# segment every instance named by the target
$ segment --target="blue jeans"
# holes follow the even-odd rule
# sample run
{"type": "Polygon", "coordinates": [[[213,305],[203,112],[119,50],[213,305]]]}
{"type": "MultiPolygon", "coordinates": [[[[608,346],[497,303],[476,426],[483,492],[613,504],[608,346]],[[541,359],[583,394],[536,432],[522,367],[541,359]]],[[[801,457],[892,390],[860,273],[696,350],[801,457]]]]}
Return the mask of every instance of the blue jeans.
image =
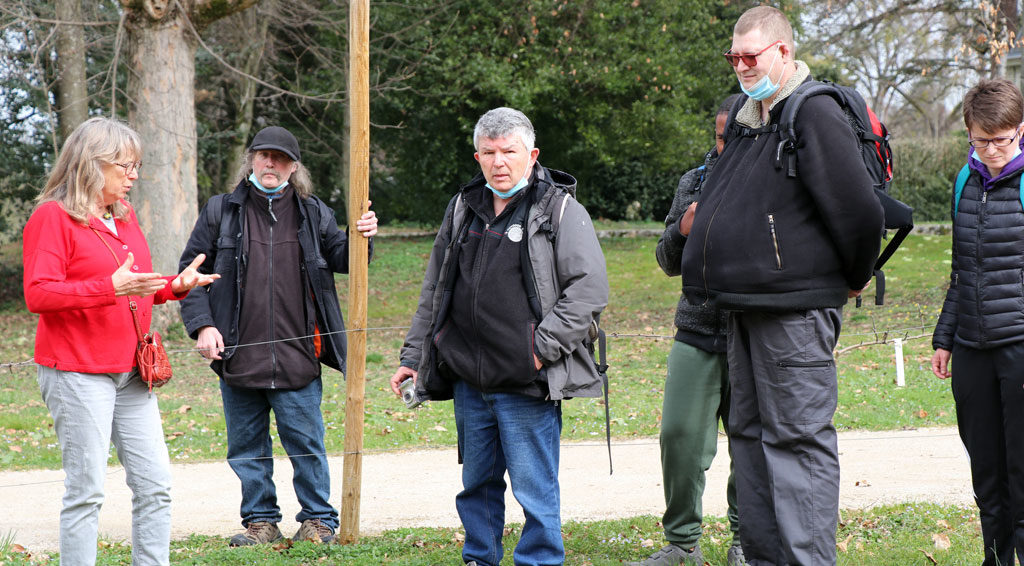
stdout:
{"type": "Polygon", "coordinates": [[[241,481],[242,493],[241,514],[243,527],[253,522],[278,523],[282,517],[277,501],[273,473],[272,441],[269,430],[271,408],[274,412],[279,437],[293,467],[293,487],[301,509],[295,520],[318,519],[337,530],[339,513],[330,505],[330,478],[324,443],[324,428],[320,406],[322,394],[322,380],[318,378],[306,386],[298,390],[250,389],[232,387],[220,381],[228,439],[228,462],[241,481]]]}
{"type": "Polygon", "coordinates": [[[454,385],[454,406],[460,451],[463,461],[463,490],[456,498],[456,506],[466,532],[462,558],[465,562],[476,561],[479,566],[498,566],[503,555],[502,539],[505,516],[504,494],[506,486],[504,476],[507,469],[514,495],[524,510],[525,523],[513,556],[515,565],[561,565],[564,560],[560,515],[560,492],[558,480],[561,411],[559,403],[510,393],[482,394],[459,379],[454,385]]]}

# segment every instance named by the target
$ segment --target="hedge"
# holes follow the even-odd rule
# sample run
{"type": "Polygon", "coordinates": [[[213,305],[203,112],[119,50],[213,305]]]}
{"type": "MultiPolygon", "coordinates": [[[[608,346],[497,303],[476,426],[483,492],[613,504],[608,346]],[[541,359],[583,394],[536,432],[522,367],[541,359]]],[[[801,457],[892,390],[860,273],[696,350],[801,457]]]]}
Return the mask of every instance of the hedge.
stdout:
{"type": "Polygon", "coordinates": [[[937,139],[925,138],[906,138],[892,141],[894,159],[894,176],[890,193],[915,209],[915,222],[945,222],[950,220],[950,207],[953,179],[965,162],[967,155],[967,144],[962,134],[937,139]]]}

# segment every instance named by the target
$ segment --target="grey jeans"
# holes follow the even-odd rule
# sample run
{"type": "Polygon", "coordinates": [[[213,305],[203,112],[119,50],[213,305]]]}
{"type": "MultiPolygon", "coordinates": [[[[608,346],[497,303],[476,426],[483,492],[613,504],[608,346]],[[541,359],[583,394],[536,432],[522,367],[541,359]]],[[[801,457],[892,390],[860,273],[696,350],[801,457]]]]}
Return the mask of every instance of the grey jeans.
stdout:
{"type": "Polygon", "coordinates": [[[39,365],[37,377],[43,399],[50,411],[61,447],[63,468],[65,473],[65,490],[60,518],[60,551],[62,565],[93,565],[96,559],[99,510],[104,499],[103,489],[111,440],[126,473],[126,482],[132,491],[132,565],[169,565],[171,508],[170,503],[170,466],[156,396],[150,394],[136,372],[109,374],[93,374],[62,371],[39,365]]]}
{"type": "Polygon", "coordinates": [[[841,309],[831,308],[786,313],[742,312],[730,315],[728,357],[732,393],[730,416],[730,430],[740,524],[740,540],[749,566],[782,565],[820,566],[836,564],[835,536],[838,516],[839,468],[836,431],[832,421],[837,403],[837,373],[832,353],[840,330],[841,309]]]}

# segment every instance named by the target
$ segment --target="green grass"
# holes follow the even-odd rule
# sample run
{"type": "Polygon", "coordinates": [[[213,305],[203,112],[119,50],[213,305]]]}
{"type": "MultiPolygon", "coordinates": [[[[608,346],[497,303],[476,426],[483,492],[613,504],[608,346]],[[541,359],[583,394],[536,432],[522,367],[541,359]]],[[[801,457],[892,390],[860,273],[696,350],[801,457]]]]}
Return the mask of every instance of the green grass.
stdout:
{"type": "MultiPolygon", "coordinates": [[[[928,504],[906,504],[843,512],[837,535],[840,566],[888,566],[979,563],[981,559],[980,525],[974,510],[928,504]]],[[[255,548],[228,548],[225,538],[194,535],[171,544],[171,562],[176,564],[229,565],[299,565],[314,564],[364,566],[394,565],[411,566],[430,566],[461,563],[462,529],[419,528],[388,531],[378,536],[364,537],[354,545],[320,545],[306,542],[291,544],[265,545],[255,548]]],[[[565,523],[562,528],[566,549],[566,566],[615,565],[645,557],[664,544],[660,522],[652,515],[620,520],[565,523]]],[[[707,517],[701,544],[706,560],[711,564],[724,564],[730,538],[728,523],[723,518],[707,517]]],[[[97,565],[130,564],[130,547],[126,544],[101,543],[97,565]]],[[[0,564],[13,565],[49,564],[55,560],[54,556],[0,549],[0,564]]],[[[505,563],[511,563],[511,554],[519,536],[521,524],[507,526],[505,539],[505,563]]]]}
{"type": "MultiPolygon", "coordinates": [[[[674,310],[680,294],[680,279],[666,277],[653,259],[657,238],[614,238],[602,240],[611,284],[611,302],[601,318],[609,337],[612,432],[617,438],[650,437],[658,434],[666,359],[671,343],[673,333],[674,310]]],[[[455,444],[455,427],[450,403],[427,403],[412,412],[390,393],[388,381],[396,367],[405,332],[417,300],[431,238],[379,238],[370,272],[367,348],[364,446],[368,451],[455,444]]],[[[917,338],[904,345],[907,387],[896,388],[892,344],[854,347],[839,356],[840,394],[836,423],[841,428],[881,430],[955,424],[948,383],[934,378],[929,371],[930,338],[917,338]]],[[[845,309],[841,349],[878,340],[880,331],[910,328],[902,335],[930,334],[941,305],[949,268],[949,236],[910,236],[888,267],[886,306],[874,306],[868,297],[860,310],[850,305],[845,309]]],[[[176,378],[159,392],[169,450],[174,461],[222,459],[226,452],[225,428],[216,376],[191,349],[194,345],[175,323],[165,336],[176,378]]],[[[6,469],[59,468],[61,457],[49,414],[39,395],[33,365],[7,367],[0,389],[0,467],[6,469]]],[[[19,362],[32,358],[35,318],[19,304],[0,309],[0,361],[19,362]]],[[[602,399],[578,399],[564,404],[565,440],[585,440],[603,437],[604,408],[602,399]]],[[[324,370],[324,409],[328,452],[339,454],[343,447],[345,383],[338,371],[324,370]]],[[[346,277],[338,276],[343,308],[347,303],[346,277]]]]}
{"type": "MultiPolygon", "coordinates": [[[[840,428],[879,430],[955,424],[948,384],[933,377],[928,369],[931,350],[929,337],[944,296],[949,267],[949,236],[910,236],[888,267],[886,306],[874,306],[868,297],[860,310],[848,305],[839,350],[840,394],[836,422],[840,428]],[[896,388],[892,345],[871,343],[896,336],[911,337],[904,347],[907,387],[896,388]]],[[[609,334],[612,434],[619,438],[657,436],[660,420],[666,357],[672,342],[670,337],[681,280],[664,276],[654,260],[655,238],[617,238],[602,240],[611,282],[611,300],[601,322],[609,334]]],[[[377,257],[370,269],[368,349],[364,441],[367,451],[455,444],[455,430],[450,403],[430,403],[410,412],[390,392],[387,382],[396,365],[405,330],[409,320],[416,303],[431,238],[378,238],[377,257]]],[[[975,509],[913,504],[844,512],[837,538],[840,544],[839,565],[980,563],[980,533],[975,509]],[[949,549],[935,547],[948,539],[949,549]]],[[[427,565],[460,563],[459,529],[398,529],[347,546],[300,543],[283,548],[227,549],[224,538],[196,536],[172,543],[172,561],[181,564],[375,564],[427,565]]],[[[184,336],[179,323],[166,336],[176,378],[159,392],[169,450],[174,461],[219,460],[226,455],[224,424],[216,378],[201,358],[187,350],[195,344],[184,336]]],[[[50,417],[39,396],[33,365],[6,366],[0,392],[0,469],[59,468],[60,456],[50,417]]],[[[569,565],[618,564],[648,555],[663,543],[657,517],[641,517],[622,520],[564,524],[569,565]]],[[[32,358],[35,320],[20,303],[7,303],[0,311],[0,361],[18,362],[32,358]]],[[[580,399],[564,404],[564,439],[583,440],[603,436],[603,403],[595,399],[580,399]]],[[[323,411],[328,428],[327,450],[336,454],[342,452],[345,384],[338,372],[325,371],[323,411]]],[[[729,536],[723,519],[708,517],[702,544],[709,563],[723,564],[729,536]]],[[[0,564],[48,564],[54,557],[22,552],[0,540],[0,564]]],[[[131,550],[125,543],[103,544],[98,564],[129,564],[131,550]]],[[[521,527],[512,524],[506,543],[509,557],[521,527]]],[[[346,303],[346,278],[339,277],[343,307],[346,303]]]]}

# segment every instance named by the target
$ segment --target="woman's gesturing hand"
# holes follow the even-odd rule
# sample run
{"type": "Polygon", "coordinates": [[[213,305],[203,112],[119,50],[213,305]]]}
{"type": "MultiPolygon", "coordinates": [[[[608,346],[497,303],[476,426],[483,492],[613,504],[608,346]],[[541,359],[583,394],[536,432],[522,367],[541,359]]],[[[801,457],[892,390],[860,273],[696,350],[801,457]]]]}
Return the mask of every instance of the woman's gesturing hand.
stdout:
{"type": "Polygon", "coordinates": [[[220,274],[201,274],[197,269],[206,259],[206,255],[201,253],[171,282],[172,290],[175,294],[181,294],[188,291],[198,286],[205,286],[220,278],[220,274]]]}
{"type": "Polygon", "coordinates": [[[142,297],[154,294],[165,286],[166,282],[162,275],[158,273],[139,273],[133,272],[134,256],[130,251],[126,259],[111,276],[116,296],[132,295],[142,297]]]}

